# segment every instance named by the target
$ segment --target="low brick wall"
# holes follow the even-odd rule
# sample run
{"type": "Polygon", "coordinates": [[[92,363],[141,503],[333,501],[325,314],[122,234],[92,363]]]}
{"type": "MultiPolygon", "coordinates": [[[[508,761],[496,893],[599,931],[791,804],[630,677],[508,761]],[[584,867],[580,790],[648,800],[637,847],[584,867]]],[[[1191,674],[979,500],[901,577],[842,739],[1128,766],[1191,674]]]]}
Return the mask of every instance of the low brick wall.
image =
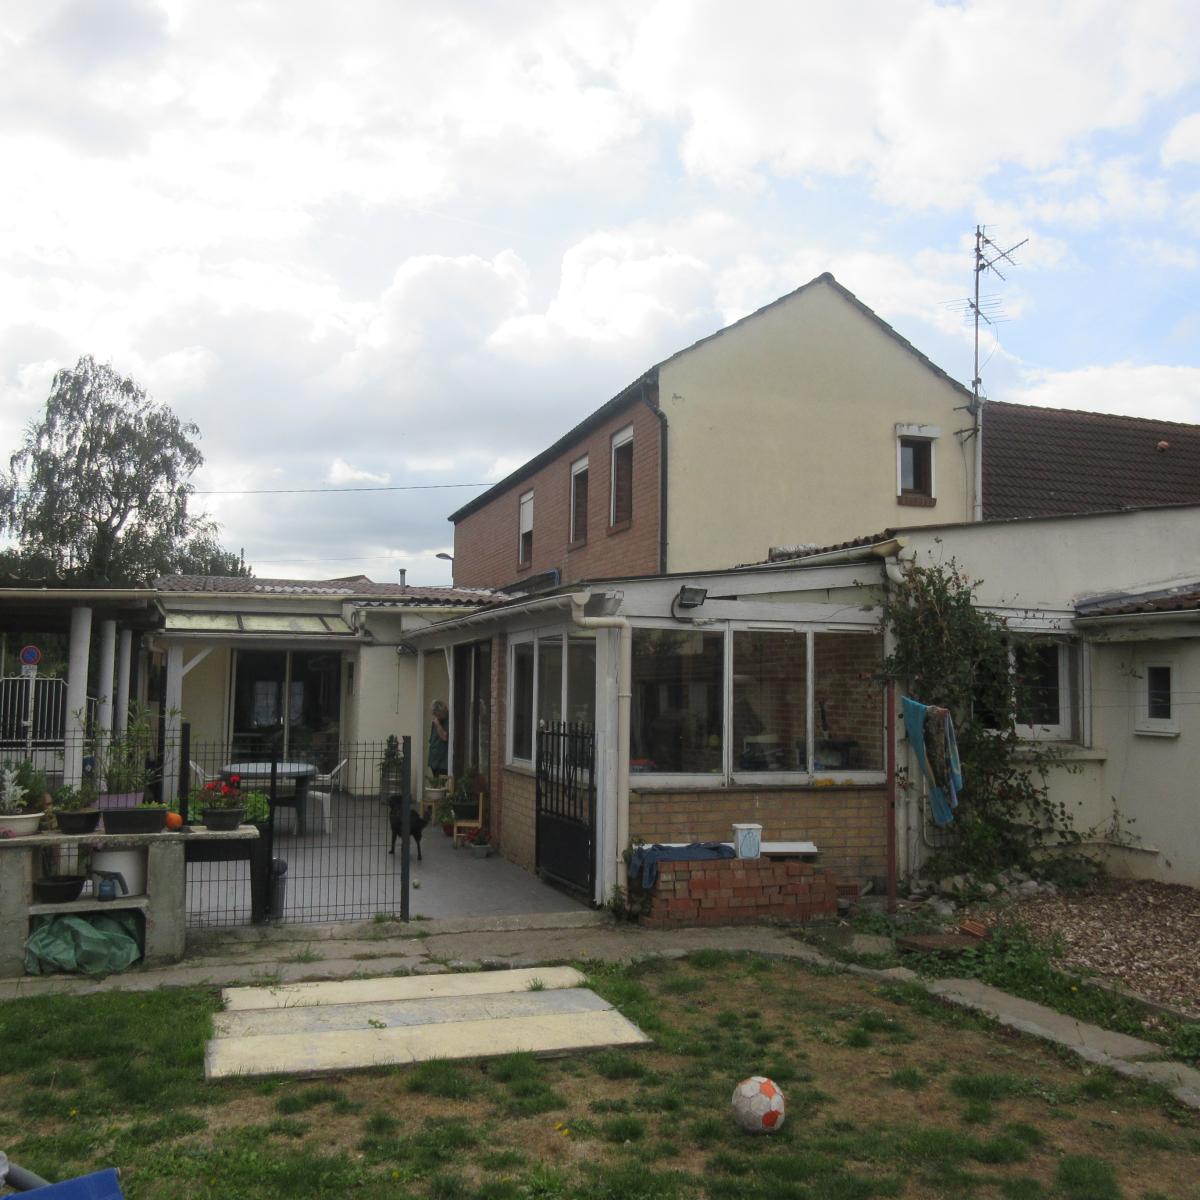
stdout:
{"type": "Polygon", "coordinates": [[[808,786],[804,787],[752,786],[689,790],[643,789],[630,792],[630,837],[635,843],[731,841],[733,822],[755,822],[763,825],[763,841],[811,840],[818,845],[821,866],[846,880],[872,880],[880,887],[886,878],[886,787],[861,785],[808,786]]]}
{"type": "Polygon", "coordinates": [[[527,870],[533,871],[535,863],[535,838],[536,780],[529,772],[505,769],[502,774],[503,818],[499,848],[501,855],[527,870]]]}
{"type": "Polygon", "coordinates": [[[753,860],[737,859],[660,862],[658,877],[649,895],[649,907],[642,919],[643,925],[654,928],[761,921],[765,919],[801,922],[836,915],[840,881],[833,874],[806,862],[791,860],[773,861],[765,858],[753,860]]]}

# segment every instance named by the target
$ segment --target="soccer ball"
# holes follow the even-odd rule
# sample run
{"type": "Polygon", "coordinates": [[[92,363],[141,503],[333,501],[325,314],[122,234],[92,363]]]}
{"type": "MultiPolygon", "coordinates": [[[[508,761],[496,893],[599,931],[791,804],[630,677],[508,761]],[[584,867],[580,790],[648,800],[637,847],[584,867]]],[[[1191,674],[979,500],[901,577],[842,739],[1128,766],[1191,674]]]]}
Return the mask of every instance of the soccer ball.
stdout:
{"type": "Polygon", "coordinates": [[[767,1133],[779,1130],[785,1118],[785,1102],[782,1090],[771,1080],[762,1076],[752,1076],[738,1084],[734,1090],[731,1102],[736,1122],[746,1131],[756,1133],[767,1133]]]}

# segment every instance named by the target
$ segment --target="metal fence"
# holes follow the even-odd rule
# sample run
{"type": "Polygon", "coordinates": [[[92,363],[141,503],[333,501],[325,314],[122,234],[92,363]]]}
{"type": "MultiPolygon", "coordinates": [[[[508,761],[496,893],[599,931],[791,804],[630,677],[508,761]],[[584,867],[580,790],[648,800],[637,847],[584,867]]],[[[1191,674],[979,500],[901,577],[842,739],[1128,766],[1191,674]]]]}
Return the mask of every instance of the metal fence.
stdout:
{"type": "Polygon", "coordinates": [[[260,839],[240,847],[197,844],[189,849],[187,912],[189,926],[208,927],[268,918],[288,922],[317,922],[367,919],[381,913],[408,919],[408,838],[403,836],[412,802],[408,738],[381,743],[356,743],[340,746],[335,755],[241,758],[221,744],[187,742],[185,753],[190,792],[181,805],[186,820],[199,824],[205,788],[237,787],[243,795],[256,792],[268,798],[267,819],[259,823],[260,839]]]}
{"type": "MultiPolygon", "coordinates": [[[[10,756],[14,753],[28,753],[62,742],[66,728],[66,710],[67,680],[46,676],[0,676],[0,752],[10,756]]],[[[86,722],[93,725],[98,701],[90,696],[87,701],[86,722]]]]}
{"type": "Polygon", "coordinates": [[[410,739],[342,745],[333,753],[246,758],[223,743],[194,741],[187,726],[169,744],[161,730],[105,739],[87,738],[54,751],[2,755],[10,761],[29,762],[52,792],[62,785],[64,761],[82,761],[83,782],[101,808],[128,807],[169,795],[185,824],[203,824],[205,795],[233,789],[246,809],[243,820],[259,827],[258,840],[197,841],[187,845],[186,920],[190,927],[218,927],[265,920],[313,922],[369,919],[380,912],[408,919],[409,825],[412,801],[410,739]],[[178,764],[179,781],[163,780],[164,764],[178,764]]]}

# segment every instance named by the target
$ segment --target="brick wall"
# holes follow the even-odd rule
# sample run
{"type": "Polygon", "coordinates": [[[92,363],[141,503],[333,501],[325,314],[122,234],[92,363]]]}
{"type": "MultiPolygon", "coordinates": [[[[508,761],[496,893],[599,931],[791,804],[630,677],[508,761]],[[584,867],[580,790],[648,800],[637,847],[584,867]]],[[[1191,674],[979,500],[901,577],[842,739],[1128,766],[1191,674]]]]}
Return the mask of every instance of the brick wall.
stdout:
{"type": "Polygon", "coordinates": [[[819,632],[814,636],[814,696],[817,749],[820,755],[823,741],[846,746],[847,761],[842,765],[851,770],[884,770],[884,744],[883,689],[879,682],[866,677],[880,672],[882,658],[882,638],[859,633],[819,632]]]}
{"type": "Polygon", "coordinates": [[[746,860],[735,859],[661,863],[642,923],[652,928],[761,921],[765,919],[804,921],[836,915],[839,883],[834,873],[799,861],[746,860]]]}
{"type": "Polygon", "coordinates": [[[630,797],[630,838],[647,842],[731,841],[733,822],[760,822],[765,841],[810,840],[818,845],[821,866],[846,880],[871,879],[882,885],[886,877],[886,788],[841,785],[830,787],[741,787],[691,791],[634,791],[630,797]]]}
{"type": "Polygon", "coordinates": [[[535,814],[536,797],[535,793],[536,783],[534,775],[509,768],[502,771],[504,804],[504,817],[503,836],[500,843],[500,851],[506,858],[527,870],[532,871],[535,866],[536,819],[535,814]]]}
{"type": "Polygon", "coordinates": [[[502,587],[523,577],[558,568],[564,582],[609,576],[654,574],[659,565],[659,478],[660,424],[654,413],[639,399],[526,479],[515,484],[455,524],[454,581],[459,586],[502,587]],[[612,434],[633,424],[633,517],[627,528],[610,530],[610,450],[612,434]],[[589,461],[587,542],[570,546],[571,465],[586,453],[589,461]],[[533,551],[529,566],[518,563],[518,512],[520,496],[534,490],[533,551]]]}

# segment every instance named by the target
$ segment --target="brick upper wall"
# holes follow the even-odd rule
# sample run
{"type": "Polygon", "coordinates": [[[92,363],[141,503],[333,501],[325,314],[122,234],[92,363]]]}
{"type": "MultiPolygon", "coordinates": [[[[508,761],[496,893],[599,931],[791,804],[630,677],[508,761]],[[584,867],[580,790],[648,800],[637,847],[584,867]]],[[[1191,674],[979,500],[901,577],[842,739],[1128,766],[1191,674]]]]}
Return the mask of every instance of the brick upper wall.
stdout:
{"type": "Polygon", "coordinates": [[[657,416],[641,400],[633,400],[620,413],[569,447],[530,477],[520,481],[459,521],[455,526],[454,581],[462,587],[503,587],[528,575],[559,569],[563,583],[581,579],[655,574],[659,567],[660,493],[660,426],[657,416]],[[611,435],[633,424],[633,518],[626,529],[609,529],[611,435]],[[586,543],[573,547],[569,544],[571,465],[585,454],[589,457],[588,532],[586,543]],[[533,556],[528,567],[518,563],[519,500],[529,489],[534,491],[533,556]]]}

